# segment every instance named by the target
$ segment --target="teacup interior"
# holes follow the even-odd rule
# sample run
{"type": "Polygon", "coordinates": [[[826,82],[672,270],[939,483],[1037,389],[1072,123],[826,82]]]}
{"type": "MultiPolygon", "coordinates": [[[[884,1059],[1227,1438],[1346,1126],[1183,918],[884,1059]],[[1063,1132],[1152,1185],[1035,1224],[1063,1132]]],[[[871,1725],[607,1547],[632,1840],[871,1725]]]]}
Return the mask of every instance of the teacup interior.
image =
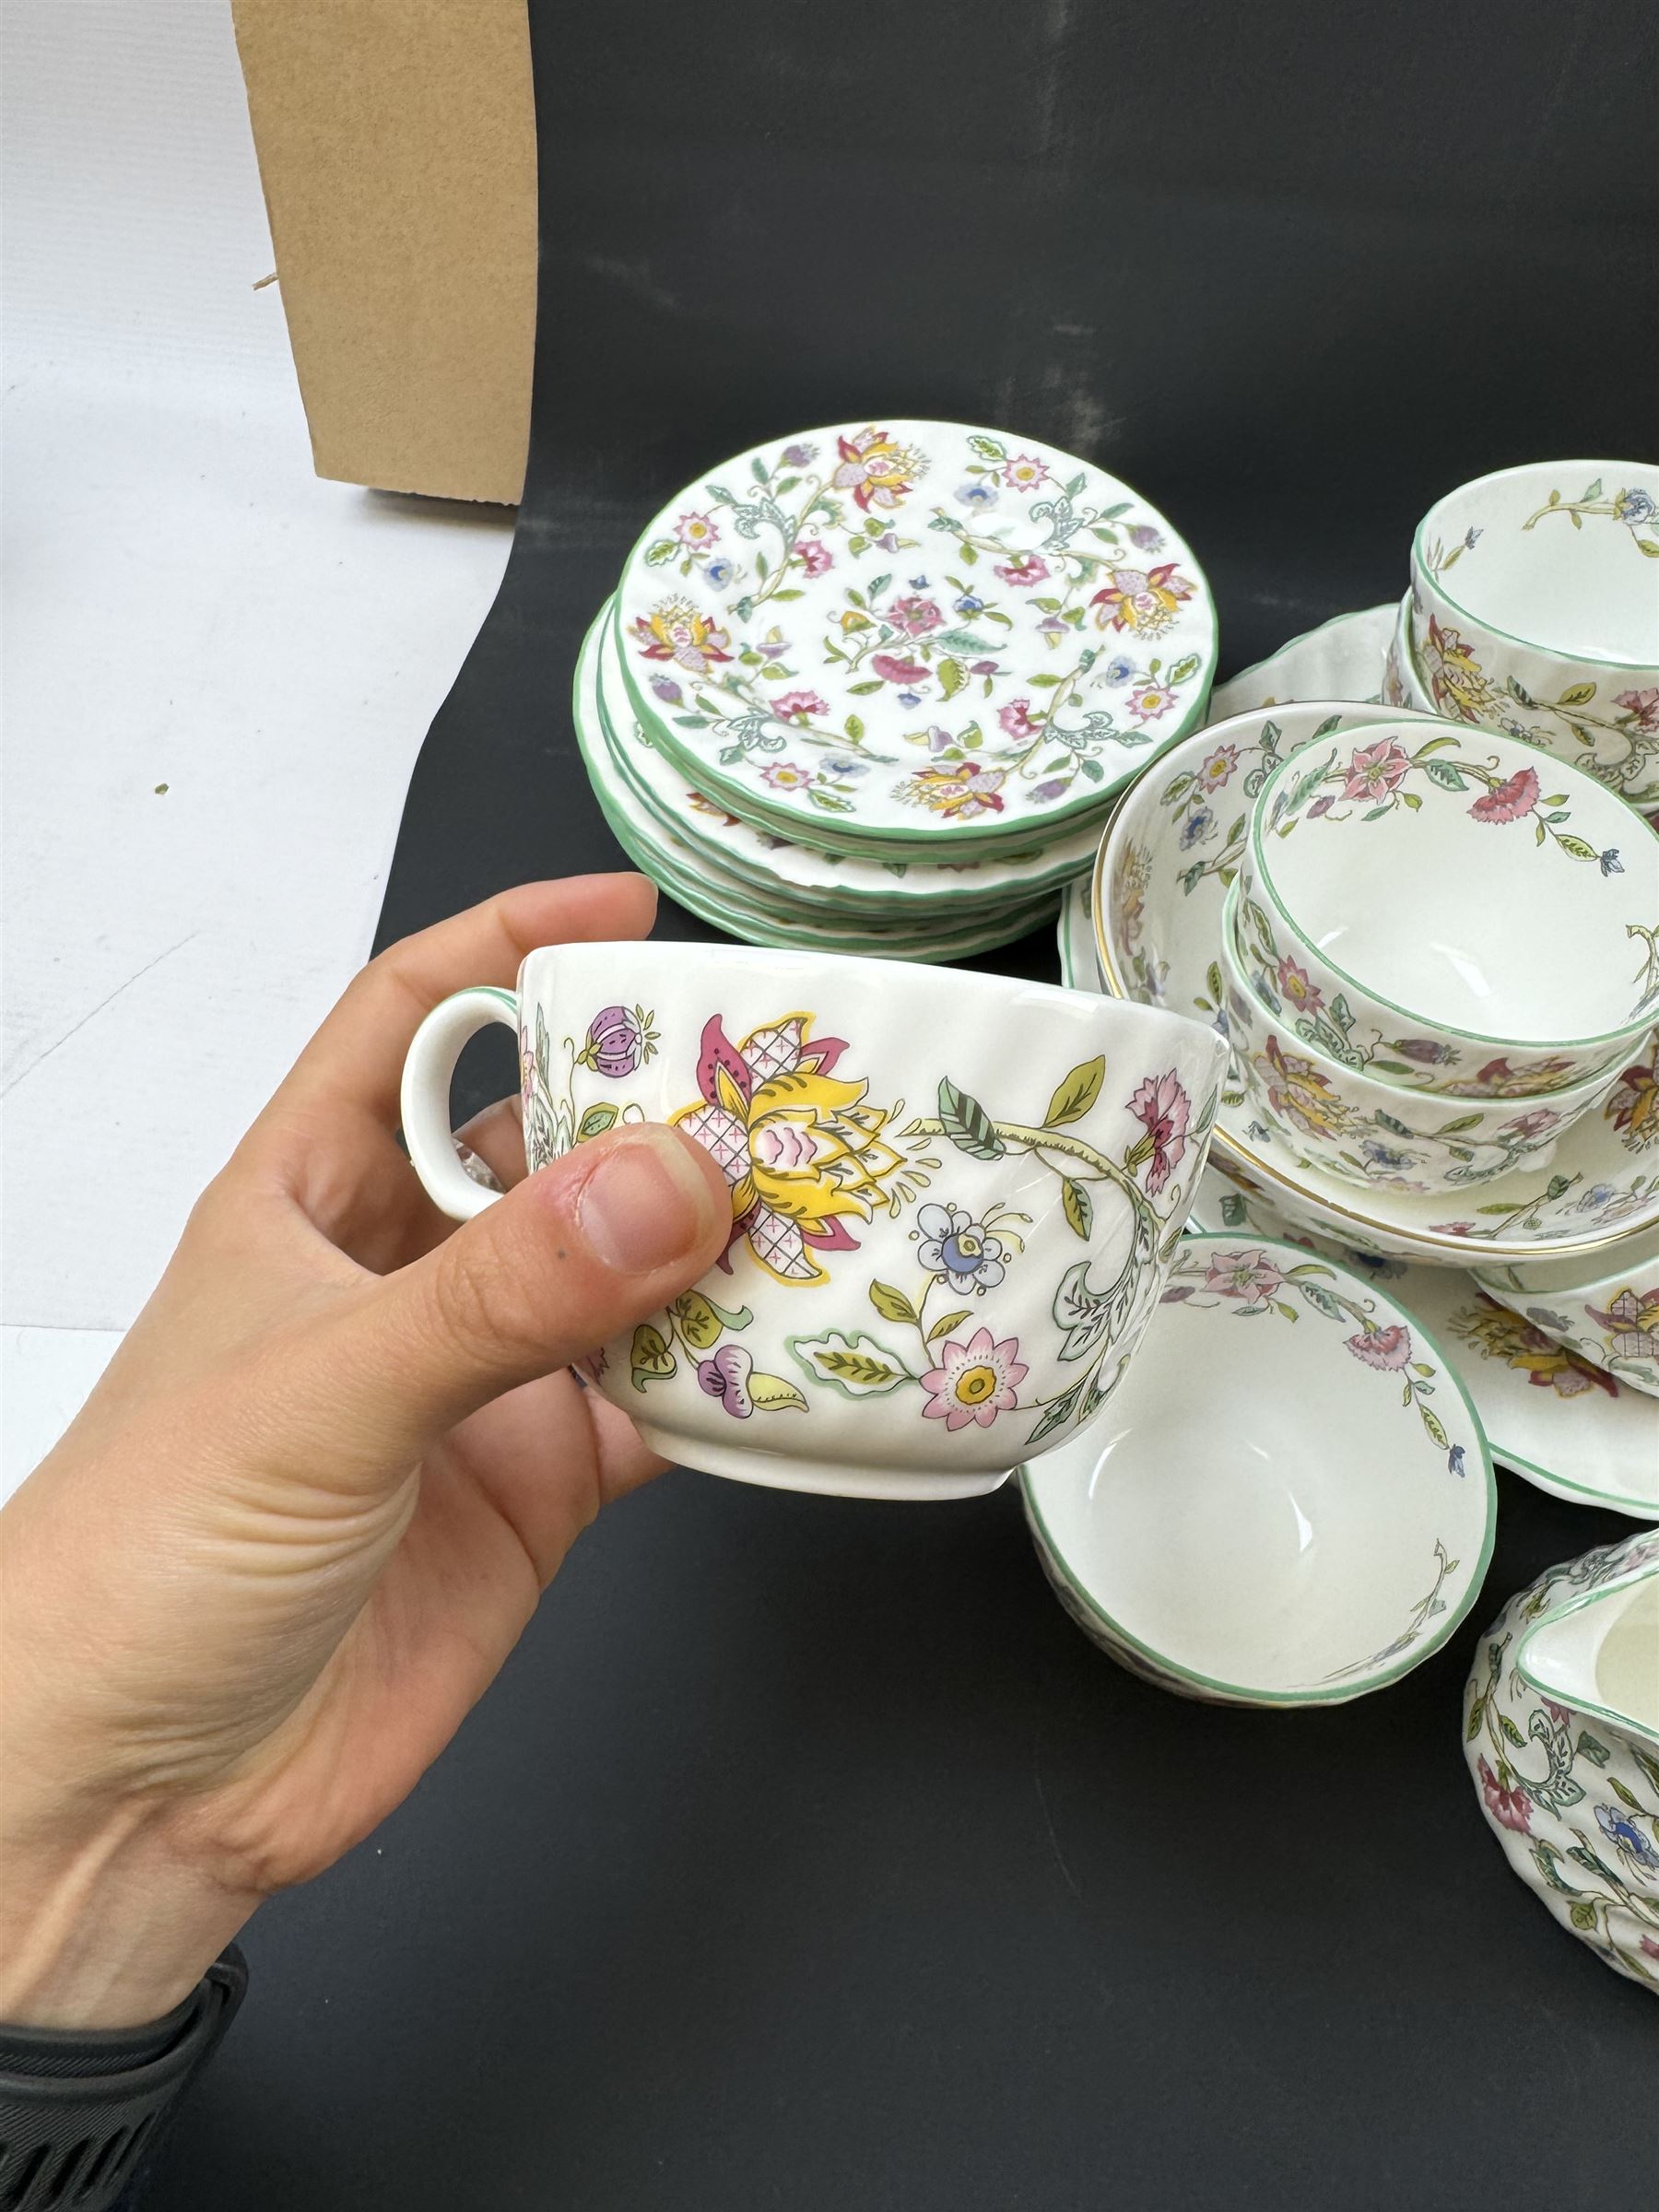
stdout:
{"type": "Polygon", "coordinates": [[[1444,1495],[1479,1478],[1449,1475],[1444,1453],[1428,1449],[1416,1413],[1401,1406],[1394,1382],[1353,1360],[1335,1335],[1326,1359],[1299,1359],[1299,1341],[1325,1325],[1310,1312],[1296,1324],[1176,1308],[1160,1319],[1099,1424],[1093,1465],[1034,1466],[1031,1480],[1045,1528],[1074,1576],[1114,1623],[1155,1655],[1224,1688],[1316,1699],[1340,1696],[1349,1677],[1384,1669],[1371,1663],[1402,1633],[1439,1574],[1435,1540],[1443,1535],[1453,1558],[1478,1547],[1477,1534],[1453,1540],[1462,1498],[1444,1495]]]}
{"type": "Polygon", "coordinates": [[[1593,1705],[1619,1715],[1659,1737],[1659,1573],[1593,1599],[1543,1626],[1525,1640],[1524,1666],[1527,1677],[1565,1704],[1593,1705]]]}
{"type": "MultiPolygon", "coordinates": [[[[1603,873],[1595,859],[1572,859],[1551,841],[1540,845],[1531,815],[1502,821],[1471,814],[1487,787],[1470,779],[1465,794],[1413,786],[1421,807],[1398,805],[1379,815],[1366,799],[1342,799],[1324,817],[1302,816],[1286,836],[1264,831],[1265,863],[1278,900],[1306,940],[1371,994],[1420,1020],[1497,1040],[1545,1044],[1600,1036],[1629,1021],[1638,1009],[1646,948],[1627,935],[1627,921],[1652,918],[1659,900],[1658,847],[1641,819],[1614,797],[1575,783],[1565,830],[1596,849],[1619,853],[1622,873],[1603,873]]],[[[1547,787],[1534,798],[1553,796],[1549,760],[1512,747],[1497,755],[1504,779],[1517,764],[1535,768],[1547,787]]],[[[1478,733],[1468,734],[1467,757],[1485,760],[1490,748],[1478,733]]],[[[1421,726],[1402,733],[1408,745],[1421,726]]]]}
{"type": "Polygon", "coordinates": [[[1659,664],[1659,561],[1641,552],[1641,540],[1654,538],[1652,528],[1632,529],[1618,514],[1638,512],[1627,495],[1653,502],[1646,511],[1659,520],[1659,469],[1630,464],[1591,462],[1556,465],[1507,473],[1465,487],[1439,503],[1423,525],[1424,546],[1452,549],[1473,530],[1479,535],[1437,579],[1453,604],[1510,638],[1559,653],[1644,666],[1659,664]]]}

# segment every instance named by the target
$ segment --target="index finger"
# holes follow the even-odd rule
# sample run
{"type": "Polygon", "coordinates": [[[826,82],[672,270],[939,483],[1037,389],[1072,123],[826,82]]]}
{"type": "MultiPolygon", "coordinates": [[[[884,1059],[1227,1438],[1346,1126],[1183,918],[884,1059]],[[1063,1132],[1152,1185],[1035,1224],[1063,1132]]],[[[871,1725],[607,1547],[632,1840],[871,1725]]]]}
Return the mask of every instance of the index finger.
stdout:
{"type": "Polygon", "coordinates": [[[450,994],[472,984],[512,985],[524,955],[545,944],[640,938],[648,933],[655,914],[656,888],[640,875],[618,872],[521,885],[391,946],[360,971],[324,1021],[273,1098],[268,1112],[328,1105],[343,1112],[366,1112],[389,1131],[397,1125],[400,1079],[408,1045],[424,1016],[450,994]]]}

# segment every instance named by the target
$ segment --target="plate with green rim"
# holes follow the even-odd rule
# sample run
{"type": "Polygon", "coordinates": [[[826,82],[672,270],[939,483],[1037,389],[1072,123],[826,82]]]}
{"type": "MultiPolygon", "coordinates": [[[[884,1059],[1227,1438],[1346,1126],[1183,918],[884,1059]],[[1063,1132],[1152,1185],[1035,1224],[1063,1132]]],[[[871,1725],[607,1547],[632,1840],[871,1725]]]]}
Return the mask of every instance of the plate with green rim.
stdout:
{"type": "Polygon", "coordinates": [[[652,817],[694,850],[702,851],[762,888],[793,901],[864,914],[883,911],[899,916],[933,901],[959,912],[1060,887],[1091,865],[1098,832],[1093,823],[1052,845],[1039,844],[1015,854],[947,860],[869,859],[826,850],[747,823],[689,787],[675,762],[657,747],[623,691],[618,641],[607,604],[595,621],[599,720],[616,766],[652,817]]]}
{"type": "Polygon", "coordinates": [[[971,918],[954,929],[927,926],[818,927],[743,898],[740,889],[716,879],[709,865],[679,845],[670,833],[660,833],[636,800],[599,766],[605,748],[598,728],[594,659],[590,638],[578,659],[575,685],[575,733],[602,813],[629,856],[689,911],[746,941],[868,956],[938,961],[994,948],[1040,925],[1055,910],[1053,893],[1008,905],[993,917],[971,918]]]}
{"type": "Polygon", "coordinates": [[[843,829],[862,846],[968,845],[1026,837],[1035,823],[1072,830],[1158,750],[1198,724],[1215,666],[1217,617],[1207,583],[1184,540],[1139,494],[1105,471],[1041,442],[958,423],[892,419],[833,426],[754,447],[689,485],[653,520],[628,559],[618,590],[617,620],[628,688],[641,716],[695,780],[740,816],[843,829]]]}

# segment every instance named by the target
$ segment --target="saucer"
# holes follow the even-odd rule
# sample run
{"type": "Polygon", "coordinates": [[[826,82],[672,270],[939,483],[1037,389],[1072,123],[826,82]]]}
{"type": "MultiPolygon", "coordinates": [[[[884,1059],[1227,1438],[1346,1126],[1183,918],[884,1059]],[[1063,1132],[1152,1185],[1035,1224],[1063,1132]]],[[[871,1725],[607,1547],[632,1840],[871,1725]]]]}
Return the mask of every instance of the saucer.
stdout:
{"type": "Polygon", "coordinates": [[[1494,1540],[1497,1491],[1477,1414],[1433,1337],[1377,1283],[1281,1239],[1224,1234],[1183,1238],[1162,1294],[1163,1313],[1103,1412],[1084,1434],[1019,1472],[1022,1494],[1039,1556],[1072,1617],[1111,1657],[1163,1688],[1208,1701],[1261,1706],[1335,1704],[1385,1687],[1434,1653],[1453,1631],[1478,1593],[1494,1540]]]}
{"type": "MultiPolygon", "coordinates": [[[[1404,1258],[1461,1265],[1592,1252],[1659,1219],[1659,1116],[1643,1110],[1649,1089],[1659,1085],[1659,1044],[1649,1041],[1600,1106],[1564,1133],[1547,1170],[1518,1169],[1462,1193],[1415,1194],[1377,1182],[1364,1188],[1299,1162],[1252,1112],[1239,1085],[1230,1086],[1218,1113],[1213,1148],[1217,1165],[1272,1194],[1276,1206],[1295,1227],[1334,1234],[1347,1244],[1404,1258]]],[[[1313,740],[1363,724],[1377,710],[1351,702],[1301,702],[1214,725],[1186,740],[1124,798],[1097,861],[1092,913],[1102,974],[1114,994],[1194,1013],[1223,1028],[1218,960],[1222,901],[1236,867],[1251,795],[1273,763],[1313,740]]]]}
{"type": "Polygon", "coordinates": [[[675,834],[683,845],[788,906],[842,911],[865,918],[917,916],[930,902],[963,917],[971,907],[999,905],[1024,894],[1057,890],[1091,864],[1098,836],[1092,825],[1056,842],[1000,857],[935,863],[900,859],[869,860],[795,841],[741,819],[688,787],[673,760],[659,750],[626,697],[620,665],[620,650],[608,601],[592,627],[596,642],[598,717],[616,770],[660,828],[675,834]]]}
{"type": "Polygon", "coordinates": [[[746,886],[660,830],[610,767],[599,720],[594,640],[591,632],[579,657],[573,691],[573,721],[579,747],[606,824],[629,858],[689,912],[748,943],[939,963],[993,948],[1039,925],[1054,909],[1048,893],[1006,904],[992,914],[930,923],[876,924],[862,930],[852,921],[833,921],[821,927],[805,917],[780,918],[776,911],[756,900],[746,886]]]}
{"type": "Polygon", "coordinates": [[[1395,609],[1392,604],[1339,615],[1288,641],[1271,655],[1215,688],[1206,721],[1213,723],[1262,707],[1311,700],[1335,700],[1374,704],[1382,700],[1383,663],[1393,631],[1395,609]]]}
{"type": "Polygon", "coordinates": [[[1201,719],[1215,665],[1216,614],[1207,584],[1186,544],[1158,512],[1114,477],[1047,445],[957,423],[895,420],[836,425],[751,449],[685,488],[648,526],[623,568],[616,612],[626,686],[639,717],[696,787],[743,818],[819,834],[832,818],[839,849],[908,851],[919,857],[1039,834],[1047,841],[1097,818],[1108,795],[1201,719]],[[823,768],[830,776],[782,781],[778,771],[823,768]]]}

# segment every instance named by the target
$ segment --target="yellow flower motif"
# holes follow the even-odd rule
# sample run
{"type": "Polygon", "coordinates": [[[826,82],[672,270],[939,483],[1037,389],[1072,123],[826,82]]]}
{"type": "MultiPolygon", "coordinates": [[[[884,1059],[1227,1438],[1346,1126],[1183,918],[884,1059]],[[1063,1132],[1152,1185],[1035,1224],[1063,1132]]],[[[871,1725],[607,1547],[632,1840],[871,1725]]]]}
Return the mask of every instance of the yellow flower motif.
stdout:
{"type": "Polygon", "coordinates": [[[1264,1081],[1274,1108],[1307,1134],[1332,1137],[1343,1132],[1348,1111],[1311,1061],[1300,1055],[1284,1053],[1276,1036],[1269,1035],[1265,1051],[1253,1055],[1253,1064],[1264,1081]]]}
{"type": "Polygon", "coordinates": [[[1442,627],[1431,615],[1421,655],[1437,712],[1471,723],[1488,720],[1503,708],[1503,696],[1479,665],[1471,648],[1457,629],[1442,627]]]}
{"type": "Polygon", "coordinates": [[[810,1283],[827,1280],[818,1252],[855,1247],[845,1221],[870,1218],[877,1206],[891,1204],[888,1184],[907,1164],[886,1136],[893,1110],[868,1102],[866,1083],[830,1073],[845,1048],[842,1040],[810,1038],[812,1016],[797,1012],[756,1030],[734,1047],[716,1016],[705,1026],[699,1073],[702,1099],[670,1117],[714,1156],[732,1192],[733,1240],[746,1239],[757,1261],[783,1282],[810,1283]]]}
{"type": "Polygon", "coordinates": [[[635,618],[633,628],[643,658],[659,661],[671,661],[696,676],[705,675],[710,665],[731,660],[729,635],[717,623],[701,614],[688,601],[677,598],[663,602],[648,615],[635,618]]]}

